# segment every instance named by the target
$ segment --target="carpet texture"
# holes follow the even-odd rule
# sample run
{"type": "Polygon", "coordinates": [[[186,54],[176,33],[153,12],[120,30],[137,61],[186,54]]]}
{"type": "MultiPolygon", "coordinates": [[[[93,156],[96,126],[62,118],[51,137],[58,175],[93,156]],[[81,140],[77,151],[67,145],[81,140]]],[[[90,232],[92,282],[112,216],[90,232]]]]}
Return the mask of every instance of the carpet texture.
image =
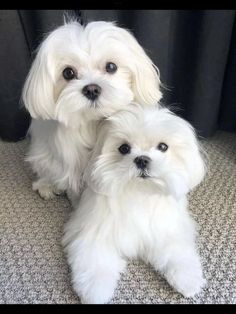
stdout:
{"type": "MultiPolygon", "coordinates": [[[[28,164],[24,163],[24,157],[28,144],[28,139],[17,143],[4,143],[0,141],[0,303],[4,304],[21,303],[80,303],[79,299],[73,291],[70,282],[70,272],[61,245],[61,240],[63,225],[67,220],[71,210],[68,200],[62,196],[50,201],[44,201],[31,188],[33,176],[28,164]]],[[[190,210],[199,225],[199,231],[198,244],[205,276],[208,282],[207,286],[197,297],[186,299],[172,289],[162,277],[149,266],[137,261],[129,263],[127,271],[122,275],[113,299],[110,303],[151,303],[155,304],[166,303],[236,303],[236,134],[218,132],[214,137],[203,141],[203,145],[208,154],[209,162],[208,175],[202,184],[192,192],[189,198],[190,202],[190,210]]]]}

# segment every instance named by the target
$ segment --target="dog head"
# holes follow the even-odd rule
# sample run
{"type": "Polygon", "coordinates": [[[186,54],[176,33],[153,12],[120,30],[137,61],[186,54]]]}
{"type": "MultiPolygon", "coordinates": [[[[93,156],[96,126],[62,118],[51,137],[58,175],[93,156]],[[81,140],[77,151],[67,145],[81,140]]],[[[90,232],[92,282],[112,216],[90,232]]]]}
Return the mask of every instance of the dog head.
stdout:
{"type": "Polygon", "coordinates": [[[141,191],[149,191],[151,193],[160,193],[171,194],[176,198],[180,198],[200,183],[204,176],[205,172],[205,168],[199,145],[194,131],[192,127],[188,122],[174,114],[165,108],[157,109],[145,109],[141,107],[130,105],[129,109],[121,111],[108,118],[102,127],[99,136],[94,152],[85,176],[88,184],[96,191],[103,194],[115,194],[123,192],[130,188],[139,187],[141,191]]]}
{"type": "Polygon", "coordinates": [[[132,34],[128,31],[115,25],[114,23],[101,21],[88,23],[85,27],[75,21],[71,20],[49,34],[39,47],[23,89],[22,100],[33,118],[52,119],[57,120],[67,125],[76,126],[79,116],[84,115],[95,119],[108,116],[128,105],[133,100],[139,102],[146,106],[159,101],[161,97],[159,72],[132,34]]]}

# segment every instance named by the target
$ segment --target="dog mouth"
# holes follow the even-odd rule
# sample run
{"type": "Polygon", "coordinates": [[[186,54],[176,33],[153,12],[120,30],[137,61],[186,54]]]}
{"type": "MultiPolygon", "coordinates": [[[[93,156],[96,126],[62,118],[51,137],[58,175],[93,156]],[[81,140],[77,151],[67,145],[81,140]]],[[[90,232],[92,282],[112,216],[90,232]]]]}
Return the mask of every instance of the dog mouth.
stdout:
{"type": "Polygon", "coordinates": [[[141,174],[138,175],[139,178],[146,179],[151,178],[151,176],[146,172],[143,171],[139,173],[141,174]]]}
{"type": "Polygon", "coordinates": [[[93,109],[96,109],[100,107],[100,106],[99,102],[95,100],[91,100],[89,104],[89,107],[93,109]]]}

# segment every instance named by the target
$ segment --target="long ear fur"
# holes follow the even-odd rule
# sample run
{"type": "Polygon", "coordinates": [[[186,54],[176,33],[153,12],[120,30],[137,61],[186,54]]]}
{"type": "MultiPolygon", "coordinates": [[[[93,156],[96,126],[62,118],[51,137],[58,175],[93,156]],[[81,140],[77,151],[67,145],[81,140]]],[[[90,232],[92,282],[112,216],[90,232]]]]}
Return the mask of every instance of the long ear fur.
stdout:
{"type": "Polygon", "coordinates": [[[190,149],[185,156],[185,160],[189,174],[189,181],[190,189],[192,189],[198,185],[203,179],[205,175],[206,171],[206,164],[203,158],[203,150],[198,142],[196,138],[194,138],[193,146],[191,151],[190,149]]]}
{"type": "Polygon", "coordinates": [[[136,101],[142,104],[151,105],[156,104],[160,101],[162,97],[162,93],[160,89],[161,84],[159,74],[157,67],[153,65],[151,61],[147,56],[143,54],[142,56],[136,56],[136,66],[134,70],[133,83],[133,89],[135,96],[136,101]]]}
{"type": "Polygon", "coordinates": [[[190,190],[197,186],[203,179],[205,175],[206,171],[206,164],[204,159],[203,158],[203,154],[204,152],[198,140],[194,129],[191,125],[191,124],[184,120],[178,117],[178,119],[181,119],[181,123],[184,127],[185,131],[185,136],[187,140],[186,144],[181,154],[181,159],[183,160],[185,168],[185,173],[187,173],[188,188],[190,190]]]}
{"type": "Polygon", "coordinates": [[[54,114],[54,89],[54,85],[52,75],[50,71],[50,67],[53,63],[50,60],[50,56],[48,50],[46,39],[40,46],[38,52],[34,61],[32,65],[23,88],[22,96],[22,100],[25,106],[33,118],[52,119],[54,114]]]}
{"type": "Polygon", "coordinates": [[[200,151],[199,144],[195,138],[192,138],[192,141],[188,145],[182,152],[181,157],[184,167],[181,171],[181,167],[178,171],[171,171],[171,168],[169,173],[166,177],[166,181],[168,188],[172,195],[173,195],[178,199],[182,198],[184,194],[185,195],[200,183],[203,179],[206,171],[206,167],[200,151]]]}
{"type": "Polygon", "coordinates": [[[103,120],[105,121],[101,121],[99,126],[97,130],[98,136],[91,155],[83,176],[83,181],[95,191],[95,192],[100,193],[100,182],[98,182],[102,179],[97,176],[94,176],[95,169],[97,160],[101,154],[107,134],[109,130],[108,131],[108,126],[107,121],[103,120]]]}
{"type": "Polygon", "coordinates": [[[133,79],[133,91],[135,95],[135,99],[134,100],[142,104],[151,105],[158,103],[162,97],[162,93],[160,89],[161,85],[160,76],[158,68],[154,65],[152,61],[138,42],[129,31],[124,30],[123,34],[126,38],[127,45],[131,51],[132,59],[133,67],[132,65],[133,79]]]}

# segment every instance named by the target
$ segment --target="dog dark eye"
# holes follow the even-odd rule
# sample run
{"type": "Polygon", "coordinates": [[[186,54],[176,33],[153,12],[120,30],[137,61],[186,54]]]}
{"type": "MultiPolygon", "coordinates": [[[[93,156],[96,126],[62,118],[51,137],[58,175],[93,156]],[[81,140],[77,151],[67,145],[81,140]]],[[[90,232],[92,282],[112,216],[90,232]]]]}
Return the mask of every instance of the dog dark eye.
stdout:
{"type": "Polygon", "coordinates": [[[131,148],[129,144],[122,144],[118,149],[121,154],[126,155],[124,154],[129,154],[131,150],[131,148]]]}
{"type": "Polygon", "coordinates": [[[71,80],[75,78],[76,78],[76,74],[74,70],[72,68],[68,67],[64,69],[63,72],[63,76],[65,80],[71,80]]]}
{"type": "Polygon", "coordinates": [[[168,145],[164,143],[159,143],[157,147],[157,149],[161,151],[162,152],[163,152],[167,151],[168,147],[168,145]]]}
{"type": "Polygon", "coordinates": [[[111,62],[107,62],[106,65],[106,72],[113,74],[114,73],[117,71],[117,65],[111,62]]]}

